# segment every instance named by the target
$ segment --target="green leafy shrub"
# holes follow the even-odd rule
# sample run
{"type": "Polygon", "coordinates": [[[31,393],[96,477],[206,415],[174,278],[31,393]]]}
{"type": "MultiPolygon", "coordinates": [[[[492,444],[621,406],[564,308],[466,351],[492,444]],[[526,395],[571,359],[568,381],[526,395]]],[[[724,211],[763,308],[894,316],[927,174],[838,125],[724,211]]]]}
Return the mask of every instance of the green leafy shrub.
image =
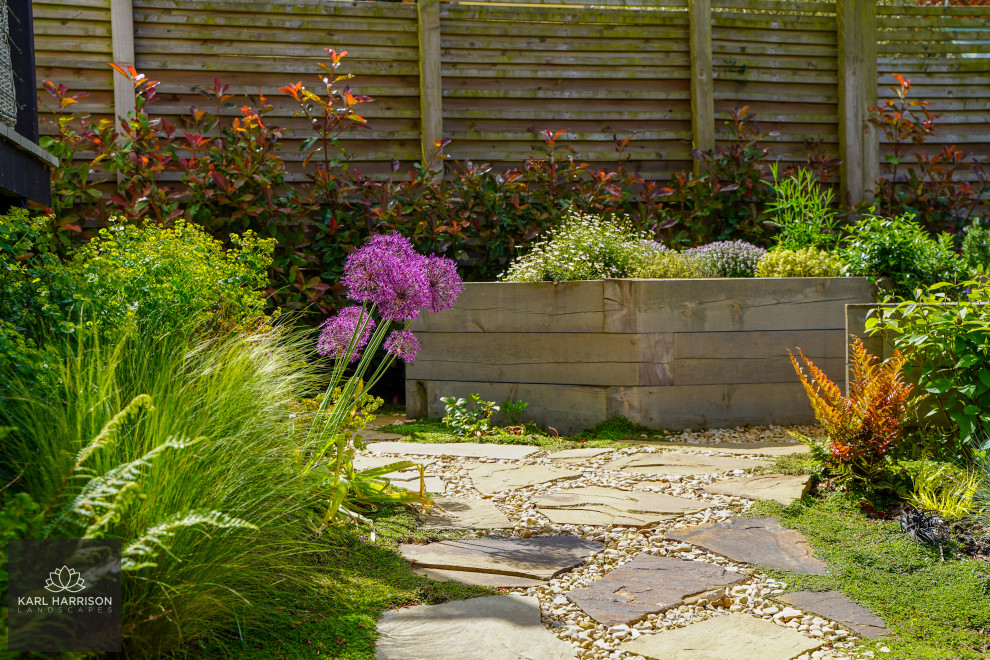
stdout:
{"type": "Polygon", "coordinates": [[[265,300],[259,292],[267,286],[266,269],[270,262],[273,243],[272,239],[260,239],[250,230],[242,237],[231,235],[232,248],[226,251],[221,243],[196,226],[179,221],[171,228],[150,225],[144,228],[121,223],[102,230],[97,237],[79,249],[67,266],[69,276],[76,290],[77,304],[88,310],[106,327],[116,327],[131,315],[142,321],[152,320],[165,332],[181,326],[205,328],[250,326],[262,319],[265,300]]]}
{"type": "Polygon", "coordinates": [[[773,181],[773,187],[776,197],[766,205],[771,218],[771,224],[779,228],[776,240],[778,248],[795,251],[810,248],[820,248],[827,250],[834,248],[839,238],[837,231],[838,219],[834,204],[834,194],[831,188],[823,188],[809,169],[799,169],[789,176],[781,176],[778,171],[779,165],[775,163],[770,165],[773,181]]]}
{"type": "Polygon", "coordinates": [[[785,249],[777,248],[769,251],[760,259],[755,272],[755,277],[838,277],[841,273],[843,264],[838,256],[813,247],[809,247],[801,249],[785,249]]]}
{"type": "Polygon", "coordinates": [[[971,273],[975,273],[979,268],[984,273],[990,272],[990,227],[975,223],[966,227],[963,239],[961,252],[964,265],[971,273]]]}
{"type": "Polygon", "coordinates": [[[630,265],[629,276],[636,278],[665,279],[686,279],[703,277],[703,273],[701,263],[690,255],[683,252],[664,250],[649,250],[637,254],[630,265]]]}
{"type": "Polygon", "coordinates": [[[576,213],[571,213],[560,225],[550,231],[546,240],[535,245],[529,253],[513,262],[500,279],[519,282],[588,280],[621,277],[626,276],[637,255],[648,250],[661,251],[665,249],[658,244],[648,241],[646,237],[634,231],[618,220],[576,213]]]}
{"type": "Polygon", "coordinates": [[[446,409],[443,424],[458,434],[476,437],[490,433],[496,427],[491,417],[501,409],[494,401],[485,401],[480,399],[480,395],[471,392],[470,397],[470,408],[467,400],[462,397],[442,397],[441,401],[445,403],[446,409]]]}
{"type": "Polygon", "coordinates": [[[910,296],[914,289],[942,282],[955,281],[960,275],[952,237],[946,233],[932,239],[912,215],[904,215],[888,218],[870,214],[866,216],[849,229],[849,234],[841,254],[848,275],[871,277],[899,296],[910,296]]]}
{"type": "Polygon", "coordinates": [[[961,284],[964,292],[959,298],[948,284],[936,284],[923,293],[917,301],[905,301],[893,307],[881,307],[879,316],[867,320],[867,328],[886,335],[910,360],[908,369],[922,390],[932,395],[930,416],[944,413],[957,426],[964,451],[971,455],[990,451],[990,319],[986,307],[990,300],[990,283],[973,281],[961,284]]]}
{"type": "Polygon", "coordinates": [[[759,260],[766,254],[766,250],[742,241],[720,241],[688,250],[682,253],[684,257],[698,263],[702,273],[703,277],[720,278],[743,277],[754,277],[759,260]]]}

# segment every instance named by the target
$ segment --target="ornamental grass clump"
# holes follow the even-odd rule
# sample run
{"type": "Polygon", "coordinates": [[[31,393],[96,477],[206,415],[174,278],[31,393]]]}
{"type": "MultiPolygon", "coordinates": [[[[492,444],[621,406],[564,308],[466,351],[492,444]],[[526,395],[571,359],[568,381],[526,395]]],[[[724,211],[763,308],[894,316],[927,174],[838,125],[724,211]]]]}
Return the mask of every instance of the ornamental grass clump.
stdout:
{"type": "Polygon", "coordinates": [[[687,250],[682,253],[686,257],[697,261],[703,277],[717,278],[754,277],[759,260],[766,254],[766,250],[744,241],[720,241],[687,250]]]}
{"type": "Polygon", "coordinates": [[[535,245],[532,251],[511,264],[499,280],[520,282],[587,280],[626,277],[629,273],[631,265],[638,255],[666,251],[665,247],[651,240],[645,234],[634,231],[620,220],[572,212],[563,222],[550,232],[548,239],[535,245]]]}
{"type": "Polygon", "coordinates": [[[418,339],[408,329],[411,322],[425,309],[435,313],[453,306],[463,287],[454,262],[444,257],[422,255],[416,252],[409,240],[397,234],[375,235],[347,258],[343,279],[348,299],[360,304],[346,307],[322,324],[317,342],[317,353],[335,359],[329,384],[312,420],[308,437],[316,444],[306,461],[305,471],[318,471],[325,479],[321,488],[328,494],[323,522],[352,519],[371,524],[359,511],[362,505],[383,501],[407,501],[426,498],[422,487],[419,495],[390,493],[385,474],[415,465],[407,460],[356,474],[351,462],[355,449],[346,428],[346,422],[394,360],[413,361],[420,350],[418,339]],[[367,377],[378,348],[384,348],[386,356],[367,377]]]}

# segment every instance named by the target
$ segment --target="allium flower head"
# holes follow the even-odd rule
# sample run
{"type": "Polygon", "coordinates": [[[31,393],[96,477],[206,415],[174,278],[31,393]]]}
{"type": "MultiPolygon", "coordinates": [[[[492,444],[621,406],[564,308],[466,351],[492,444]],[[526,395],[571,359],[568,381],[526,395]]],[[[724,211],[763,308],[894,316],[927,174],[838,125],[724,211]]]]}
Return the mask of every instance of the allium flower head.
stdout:
{"type": "Polygon", "coordinates": [[[410,320],[418,316],[419,310],[431,303],[426,270],[427,259],[415,251],[409,240],[397,234],[373,236],[367,244],[350,255],[347,260],[343,280],[351,299],[360,302],[368,301],[376,305],[383,317],[398,321],[410,320]]]}
{"type": "Polygon", "coordinates": [[[428,309],[435,313],[452,307],[464,287],[463,283],[458,274],[455,262],[447,258],[432,255],[426,258],[426,273],[429,295],[428,309]]]}
{"type": "Polygon", "coordinates": [[[321,331],[317,341],[317,351],[320,355],[329,356],[336,358],[344,355],[359,329],[359,322],[364,326],[354,348],[354,353],[351,357],[352,362],[360,357],[360,349],[367,344],[375,325],[374,321],[366,311],[362,316],[362,308],[357,306],[351,306],[343,309],[335,316],[327,319],[320,327],[321,331]]]}
{"type": "Polygon", "coordinates": [[[407,330],[393,331],[385,340],[384,344],[385,350],[407,363],[414,360],[420,349],[420,345],[418,340],[412,332],[407,330]]]}

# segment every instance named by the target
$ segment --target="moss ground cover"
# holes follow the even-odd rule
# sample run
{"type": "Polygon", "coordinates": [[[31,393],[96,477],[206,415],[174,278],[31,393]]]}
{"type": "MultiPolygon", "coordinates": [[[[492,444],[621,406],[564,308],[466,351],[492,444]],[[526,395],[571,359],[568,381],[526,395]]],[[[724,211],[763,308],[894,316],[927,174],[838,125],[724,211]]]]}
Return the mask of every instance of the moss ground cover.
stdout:
{"type": "Polygon", "coordinates": [[[223,637],[206,643],[192,643],[185,651],[192,657],[206,658],[225,657],[258,659],[327,657],[351,660],[370,660],[374,658],[374,644],[377,637],[375,622],[385,610],[413,604],[432,604],[498,593],[497,589],[436,582],[414,574],[410,565],[398,554],[397,547],[400,542],[423,542],[467,537],[470,533],[425,531],[408,510],[400,505],[386,505],[371,516],[375,521],[377,540],[373,542],[349,529],[338,529],[323,539],[325,550],[311,556],[311,572],[307,587],[302,591],[284,591],[266,607],[267,622],[248,629],[229,629],[223,637]]]}
{"type": "MultiPolygon", "coordinates": [[[[468,437],[455,434],[437,418],[418,420],[403,424],[395,424],[379,428],[380,431],[402,435],[405,441],[435,443],[468,442],[535,445],[549,451],[553,451],[585,447],[616,447],[623,440],[637,439],[640,433],[630,433],[626,428],[619,428],[612,420],[572,436],[559,436],[535,434],[513,434],[501,429],[494,429],[493,434],[474,437],[468,437]]],[[[635,426],[621,420],[630,427],[635,426]]]]}
{"type": "Polygon", "coordinates": [[[968,558],[957,559],[947,548],[944,555],[937,549],[910,541],[895,522],[868,518],[859,507],[858,499],[845,494],[833,493],[821,501],[808,497],[788,507],[772,502],[760,502],[745,514],[751,516],[775,515],[785,526],[794,528],[806,535],[817,556],[829,564],[828,574],[819,576],[775,572],[795,590],[839,590],[880,616],[894,632],[894,636],[875,642],[864,642],[863,649],[890,648],[882,657],[921,659],[973,659],[990,657],[990,568],[986,562],[968,558]]]}

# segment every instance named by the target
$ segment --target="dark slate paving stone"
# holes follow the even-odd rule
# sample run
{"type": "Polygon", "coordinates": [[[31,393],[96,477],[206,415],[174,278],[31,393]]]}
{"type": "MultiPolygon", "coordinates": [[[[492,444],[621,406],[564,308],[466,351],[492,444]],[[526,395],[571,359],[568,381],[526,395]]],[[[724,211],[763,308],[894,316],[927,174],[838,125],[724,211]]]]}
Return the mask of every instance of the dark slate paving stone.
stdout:
{"type": "Polygon", "coordinates": [[[651,613],[661,612],[681,604],[685,597],[734,584],[743,580],[747,577],[712,564],[664,557],[655,557],[641,552],[631,561],[613,570],[599,580],[588,586],[568,593],[567,597],[594,619],[607,626],[638,621],[651,613]]]}
{"type": "Polygon", "coordinates": [[[805,574],[824,574],[827,566],[813,555],[813,549],[804,536],[795,530],[783,528],[775,517],[750,519],[739,518],[720,523],[706,525],[668,532],[666,538],[685,542],[702,547],[734,560],[771,568],[805,574]]]}
{"type": "Polygon", "coordinates": [[[839,591],[818,592],[800,591],[777,596],[777,600],[836,622],[851,629],[865,638],[874,639],[890,635],[891,632],[882,619],[866,608],[855,603],[839,591]]]}
{"type": "Polygon", "coordinates": [[[602,543],[584,540],[575,536],[560,535],[556,536],[517,539],[483,538],[422,544],[400,544],[399,549],[401,554],[418,567],[484,572],[546,580],[580,564],[587,557],[605,548],[602,543]]]}

